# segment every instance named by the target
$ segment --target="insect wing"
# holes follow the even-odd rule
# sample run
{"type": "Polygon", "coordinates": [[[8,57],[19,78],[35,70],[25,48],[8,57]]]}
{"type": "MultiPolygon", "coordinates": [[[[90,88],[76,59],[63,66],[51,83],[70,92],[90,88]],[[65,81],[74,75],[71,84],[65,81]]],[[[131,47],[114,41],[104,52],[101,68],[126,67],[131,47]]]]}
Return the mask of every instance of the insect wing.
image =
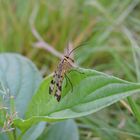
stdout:
{"type": "Polygon", "coordinates": [[[50,95],[54,93],[55,92],[56,80],[56,71],[53,76],[53,78],[50,83],[49,89],[49,93],[50,95]]]}

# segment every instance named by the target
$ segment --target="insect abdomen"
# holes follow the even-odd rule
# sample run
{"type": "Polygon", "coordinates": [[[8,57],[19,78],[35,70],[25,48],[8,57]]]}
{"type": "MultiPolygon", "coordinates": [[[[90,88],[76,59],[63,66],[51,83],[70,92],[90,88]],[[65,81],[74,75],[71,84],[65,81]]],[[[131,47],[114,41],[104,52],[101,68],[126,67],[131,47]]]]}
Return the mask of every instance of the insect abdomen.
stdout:
{"type": "Polygon", "coordinates": [[[59,77],[57,82],[56,83],[56,88],[57,86],[56,90],[55,95],[54,95],[59,103],[59,100],[60,102],[62,89],[62,84],[64,77],[63,75],[58,75],[58,77],[59,77]]]}

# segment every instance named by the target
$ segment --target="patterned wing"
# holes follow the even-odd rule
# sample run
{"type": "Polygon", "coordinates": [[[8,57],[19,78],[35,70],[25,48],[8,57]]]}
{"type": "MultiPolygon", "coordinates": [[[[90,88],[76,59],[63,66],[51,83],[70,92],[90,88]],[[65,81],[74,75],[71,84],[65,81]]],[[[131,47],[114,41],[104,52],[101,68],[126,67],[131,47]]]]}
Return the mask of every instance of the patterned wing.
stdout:
{"type": "Polygon", "coordinates": [[[54,95],[59,103],[59,100],[60,102],[62,89],[62,84],[64,77],[64,75],[63,70],[58,70],[58,73],[56,75],[56,79],[55,77],[56,81],[56,88],[55,95],[54,95]]]}
{"type": "Polygon", "coordinates": [[[49,88],[49,93],[50,95],[54,92],[55,88],[55,82],[56,84],[55,79],[55,75],[53,75],[53,79],[51,81],[49,88]]]}
{"type": "Polygon", "coordinates": [[[62,79],[58,79],[60,80],[56,82],[56,87],[57,85],[56,91],[54,96],[55,96],[58,102],[59,102],[61,98],[62,86],[62,79]]]}

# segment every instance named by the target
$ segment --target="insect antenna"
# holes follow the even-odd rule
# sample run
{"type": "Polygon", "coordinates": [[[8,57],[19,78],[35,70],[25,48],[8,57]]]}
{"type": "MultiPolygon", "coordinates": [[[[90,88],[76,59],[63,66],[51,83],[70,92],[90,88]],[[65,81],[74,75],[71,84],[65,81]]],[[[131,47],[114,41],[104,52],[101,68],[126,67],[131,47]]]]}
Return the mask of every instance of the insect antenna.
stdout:
{"type": "Polygon", "coordinates": [[[84,46],[86,43],[83,43],[79,45],[73,49],[68,53],[68,56],[70,56],[72,52],[79,48],[84,46]]]}
{"type": "Polygon", "coordinates": [[[69,57],[71,54],[71,53],[80,47],[82,46],[79,46],[75,48],[70,51],[68,55],[69,57]]]}

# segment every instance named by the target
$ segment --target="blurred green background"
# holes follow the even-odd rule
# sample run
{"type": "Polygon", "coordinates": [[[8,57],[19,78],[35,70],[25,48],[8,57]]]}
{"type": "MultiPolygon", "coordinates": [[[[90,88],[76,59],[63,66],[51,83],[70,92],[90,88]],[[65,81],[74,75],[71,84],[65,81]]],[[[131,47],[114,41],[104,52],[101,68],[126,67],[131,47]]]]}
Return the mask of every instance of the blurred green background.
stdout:
{"type": "MultiPolygon", "coordinates": [[[[140,81],[140,51],[139,47],[140,41],[140,0],[39,0],[0,0],[0,52],[17,52],[31,59],[38,67],[44,76],[50,74],[55,70],[56,66],[60,60],[57,56],[44,49],[39,49],[36,44],[41,45],[38,47],[42,47],[39,39],[51,45],[51,47],[60,52],[63,53],[68,41],[70,40],[74,47],[81,45],[81,48],[74,52],[75,62],[81,67],[95,69],[129,81],[138,82],[140,81]],[[38,37],[35,31],[37,31],[40,36],[38,37]]],[[[79,128],[80,140],[140,140],[140,126],[134,116],[132,115],[131,110],[126,100],[117,103],[105,109],[86,117],[78,119],[76,121],[79,128]]],[[[137,95],[133,97],[140,108],[139,96],[137,95]]]]}

